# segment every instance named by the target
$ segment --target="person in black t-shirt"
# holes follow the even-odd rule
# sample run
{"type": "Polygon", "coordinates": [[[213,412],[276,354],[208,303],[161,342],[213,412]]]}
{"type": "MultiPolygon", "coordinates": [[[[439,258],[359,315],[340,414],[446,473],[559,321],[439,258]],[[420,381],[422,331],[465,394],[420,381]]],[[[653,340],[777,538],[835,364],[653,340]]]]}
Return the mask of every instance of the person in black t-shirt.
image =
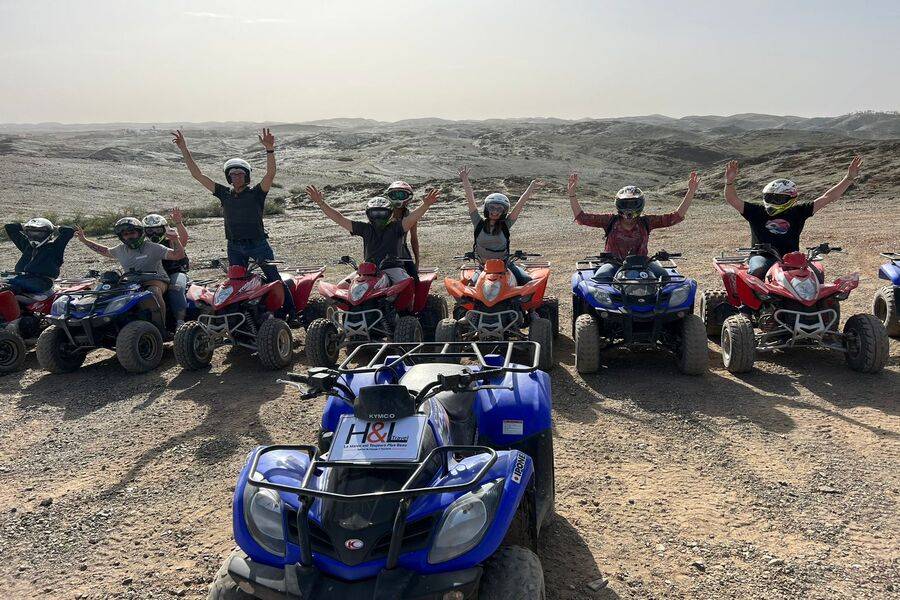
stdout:
{"type": "MultiPolygon", "coordinates": [[[[809,203],[798,204],[799,190],[793,181],[785,179],[776,179],[763,188],[763,205],[743,202],[738,198],[735,187],[735,182],[738,176],[738,161],[731,161],[726,165],[724,199],[747,220],[750,226],[752,244],[770,244],[780,255],[799,250],[799,240],[806,220],[826,206],[838,200],[853,183],[859,174],[862,158],[856,155],[851,162],[845,177],[815,200],[809,203]]],[[[753,254],[749,261],[749,273],[761,279],[764,278],[769,269],[777,260],[769,254],[753,254]]]]}
{"type": "Polygon", "coordinates": [[[10,223],[4,226],[7,235],[21,253],[20,257],[15,266],[16,275],[3,281],[4,285],[10,288],[16,293],[36,294],[50,291],[53,287],[53,280],[60,275],[60,268],[63,262],[65,249],[76,231],[71,227],[56,227],[50,220],[43,218],[32,218],[24,224],[10,223]]]}
{"type": "MultiPolygon", "coordinates": [[[[191,175],[218,198],[223,208],[228,260],[230,265],[247,266],[250,259],[258,261],[273,261],[274,257],[263,222],[266,195],[271,187],[276,173],[275,152],[275,139],[270,129],[264,128],[258,139],[266,150],[266,171],[261,182],[250,188],[251,167],[245,160],[236,158],[226,161],[223,168],[225,176],[231,188],[217,183],[202,173],[189,152],[184,136],[180,130],[173,131],[173,141],[181,151],[191,175]]],[[[290,321],[296,318],[296,311],[290,289],[285,285],[285,307],[290,321]]],[[[268,282],[279,281],[280,277],[276,265],[267,264],[261,268],[268,282]]]]}
{"type": "MultiPolygon", "coordinates": [[[[403,181],[395,181],[387,189],[386,196],[391,203],[393,211],[391,220],[400,221],[410,214],[409,203],[413,196],[413,190],[410,184],[403,181]]],[[[400,249],[400,257],[406,260],[403,265],[412,278],[418,279],[418,269],[420,254],[417,225],[413,225],[409,232],[405,234],[400,249]]]]}
{"type": "Polygon", "coordinates": [[[325,202],[323,194],[314,186],[308,186],[305,190],[325,215],[353,235],[363,238],[364,261],[382,266],[382,270],[394,284],[410,278],[401,261],[394,262],[386,259],[401,257],[401,248],[406,234],[438,199],[438,190],[430,189],[424,197],[422,205],[401,220],[392,220],[393,209],[388,198],[376,197],[368,201],[366,211],[367,221],[354,221],[347,218],[325,202]]]}

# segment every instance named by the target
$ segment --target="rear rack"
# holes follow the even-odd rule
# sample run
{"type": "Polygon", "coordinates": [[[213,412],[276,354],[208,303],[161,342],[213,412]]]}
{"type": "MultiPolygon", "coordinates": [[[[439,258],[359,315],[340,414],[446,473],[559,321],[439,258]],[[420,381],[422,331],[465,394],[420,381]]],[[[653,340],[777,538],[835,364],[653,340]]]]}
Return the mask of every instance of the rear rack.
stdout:
{"type": "Polygon", "coordinates": [[[537,371],[541,348],[538,343],[531,341],[470,341],[465,342],[373,343],[359,344],[338,366],[336,370],[342,374],[368,373],[392,368],[399,364],[410,365],[444,359],[460,360],[465,358],[474,360],[483,368],[495,369],[500,368],[510,372],[523,373],[537,371]],[[513,353],[517,351],[531,351],[531,365],[514,366],[512,361],[513,353]],[[489,364],[485,356],[493,354],[503,356],[503,365],[489,364]],[[362,358],[370,351],[375,351],[373,356],[367,361],[362,358]],[[361,366],[352,367],[353,362],[361,366]]]}
{"type": "Polygon", "coordinates": [[[882,255],[880,256],[887,258],[892,261],[900,261],[900,252],[884,252],[879,254],[882,255]]]}
{"type": "Polygon", "coordinates": [[[308,513],[315,499],[326,499],[341,502],[358,502],[387,499],[400,499],[394,521],[385,569],[396,568],[406,524],[406,517],[412,499],[420,496],[439,493],[467,491],[477,486],[497,461],[497,451],[485,446],[444,446],[435,448],[428,453],[423,460],[386,463],[367,463],[363,462],[318,460],[318,447],[307,445],[274,445],[265,447],[255,454],[249,469],[247,485],[298,495],[297,527],[300,550],[300,563],[305,566],[312,566],[312,554],[309,539],[308,513]],[[313,474],[325,468],[350,468],[380,470],[385,469],[415,469],[399,490],[373,492],[361,494],[343,494],[314,489],[309,486],[313,474]],[[465,482],[441,486],[412,487],[420,477],[435,455],[440,455],[442,474],[449,474],[450,468],[448,458],[449,453],[462,454],[489,454],[488,459],[471,479],[465,482]],[[310,461],[300,487],[266,481],[257,469],[261,457],[267,453],[284,450],[307,453],[310,461]]]}

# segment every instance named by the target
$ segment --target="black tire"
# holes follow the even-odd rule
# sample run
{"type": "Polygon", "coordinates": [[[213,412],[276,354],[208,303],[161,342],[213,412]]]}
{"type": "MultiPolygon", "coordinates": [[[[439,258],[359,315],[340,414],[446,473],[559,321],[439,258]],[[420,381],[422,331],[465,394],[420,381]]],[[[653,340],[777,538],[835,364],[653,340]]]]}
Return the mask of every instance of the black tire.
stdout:
{"type": "Polygon", "coordinates": [[[543,572],[540,561],[534,552],[520,546],[501,546],[484,564],[484,571],[479,586],[478,600],[544,600],[546,596],[543,572]]]}
{"type": "Polygon", "coordinates": [[[706,335],[712,338],[720,338],[723,321],[717,308],[728,303],[727,294],[726,290],[708,290],[701,293],[697,311],[705,327],[706,335]]]}
{"type": "Polygon", "coordinates": [[[728,317],[722,325],[721,338],[721,348],[723,363],[727,370],[732,373],[746,373],[752,370],[755,359],[755,335],[752,323],[745,315],[739,314],[728,317]]]}
{"type": "Polygon", "coordinates": [[[557,338],[560,332],[559,319],[559,302],[558,298],[551,296],[546,296],[541,306],[538,310],[538,314],[551,321],[553,334],[553,338],[557,338]]]}
{"type": "Polygon", "coordinates": [[[176,331],[173,343],[173,350],[177,361],[185,370],[197,370],[207,367],[211,362],[214,348],[209,337],[199,322],[193,321],[184,324],[176,331]]]}
{"type": "Polygon", "coordinates": [[[581,314],[576,319],[574,325],[575,359],[576,370],[580,373],[594,373],[599,370],[600,362],[600,345],[599,330],[593,316],[589,314],[581,314]]]}
{"type": "Polygon", "coordinates": [[[873,305],[872,312],[881,322],[885,328],[889,337],[900,337],[900,317],[898,313],[894,288],[891,286],[885,286],[878,291],[873,300],[873,305]]]}
{"type": "Polygon", "coordinates": [[[452,318],[444,318],[438,324],[435,333],[434,341],[440,343],[455,342],[459,340],[458,331],[458,327],[457,320],[452,318]]]}
{"type": "Polygon", "coordinates": [[[886,364],[889,354],[889,339],[886,331],[882,323],[876,316],[869,314],[857,314],[848,318],[843,330],[847,351],[845,355],[848,366],[853,370],[864,373],[876,373],[882,370],[886,364]]]}
{"type": "Polygon", "coordinates": [[[57,374],[72,372],[80,368],[86,358],[86,353],[81,351],[73,351],[68,349],[70,343],[64,331],[56,326],[52,326],[44,330],[38,339],[35,350],[39,365],[48,372],[57,374]]]}
{"type": "Polygon", "coordinates": [[[283,368],[291,364],[293,356],[293,337],[290,327],[284,320],[272,317],[263,321],[258,330],[257,337],[257,353],[262,366],[267,369],[274,370],[283,368]]]}
{"type": "Polygon", "coordinates": [[[237,584],[228,572],[227,568],[230,561],[230,556],[222,565],[217,572],[210,586],[207,598],[210,600],[252,600],[256,597],[239,588],[237,584]]]}
{"type": "Polygon", "coordinates": [[[538,359],[538,368],[545,371],[549,371],[554,367],[553,346],[553,334],[551,321],[542,317],[534,316],[531,321],[529,328],[528,337],[530,341],[537,342],[540,346],[540,351],[538,359]]]}
{"type": "Polygon", "coordinates": [[[428,341],[435,340],[436,330],[439,323],[448,316],[448,307],[445,299],[435,294],[428,294],[425,307],[419,317],[423,334],[423,340],[428,341]]]}
{"type": "Polygon", "coordinates": [[[398,318],[393,337],[393,342],[404,343],[414,343],[423,341],[423,329],[419,319],[414,316],[406,315],[398,318]]]}
{"type": "Polygon", "coordinates": [[[309,327],[314,320],[326,317],[328,304],[323,298],[310,298],[306,306],[301,313],[302,317],[301,321],[305,329],[309,327]]]}
{"type": "Polygon", "coordinates": [[[20,370],[25,362],[27,349],[24,342],[17,332],[7,329],[0,329],[0,373],[14,372],[20,370]]]}
{"type": "Polygon", "coordinates": [[[676,352],[678,369],[683,373],[689,375],[701,375],[708,371],[708,352],[707,331],[703,321],[700,317],[694,314],[687,314],[681,324],[681,338],[680,345],[676,352]]]}
{"type": "Polygon", "coordinates": [[[312,322],[307,330],[305,340],[307,360],[310,367],[335,367],[340,353],[341,336],[336,326],[330,321],[324,318],[319,318],[312,322]]]}
{"type": "Polygon", "coordinates": [[[115,349],[117,358],[124,369],[131,373],[144,373],[155,369],[161,362],[164,348],[163,343],[163,338],[159,330],[154,324],[147,321],[132,321],[120,330],[117,336],[115,349]]]}

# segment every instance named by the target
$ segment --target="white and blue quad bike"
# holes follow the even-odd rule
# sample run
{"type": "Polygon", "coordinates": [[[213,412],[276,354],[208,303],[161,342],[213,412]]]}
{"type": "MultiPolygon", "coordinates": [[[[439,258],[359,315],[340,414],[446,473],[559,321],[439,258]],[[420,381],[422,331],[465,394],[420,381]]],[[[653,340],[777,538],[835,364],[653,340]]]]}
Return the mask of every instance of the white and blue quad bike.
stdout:
{"type": "Polygon", "coordinates": [[[881,321],[890,337],[900,337],[900,313],[897,308],[900,304],[900,253],[894,252],[888,252],[880,254],[889,260],[879,268],[878,278],[887,280],[891,284],[880,288],[873,299],[873,314],[881,321]]]}
{"type": "Polygon", "coordinates": [[[633,350],[661,348],[671,352],[676,356],[678,369],[684,374],[699,375],[708,371],[708,350],[705,326],[701,318],[693,313],[697,286],[696,282],[679,274],[673,259],[682,255],[661,251],[652,256],[629,256],[622,260],[608,253],[588,257],[576,263],[576,270],[572,277],[573,303],[573,337],[576,348],[576,368],[581,374],[599,371],[601,351],[623,346],[633,350]],[[597,269],[611,262],[619,267],[611,279],[597,279],[597,269]],[[666,274],[657,276],[650,265],[657,260],[666,274]]]}
{"type": "Polygon", "coordinates": [[[548,374],[537,369],[540,347],[533,342],[395,343],[359,345],[338,368],[314,367],[305,374],[291,374],[287,382],[304,391],[304,398],[328,394],[317,445],[274,445],[253,449],[238,480],[233,500],[233,531],[238,546],[220,568],[209,594],[209,599],[263,598],[366,600],[429,599],[535,600],[545,598],[543,572],[536,551],[541,528],[553,512],[555,490],[551,422],[551,392],[548,374]],[[513,353],[525,351],[531,356],[528,364],[512,363],[513,353]]]}

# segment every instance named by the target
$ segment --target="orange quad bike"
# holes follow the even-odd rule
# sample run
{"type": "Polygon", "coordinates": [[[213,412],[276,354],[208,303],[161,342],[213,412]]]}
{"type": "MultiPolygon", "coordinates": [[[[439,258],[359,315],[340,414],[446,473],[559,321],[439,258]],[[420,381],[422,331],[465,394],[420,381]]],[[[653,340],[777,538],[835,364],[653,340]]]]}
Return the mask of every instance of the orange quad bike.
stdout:
{"type": "Polygon", "coordinates": [[[473,251],[456,258],[468,261],[461,265],[459,278],[445,278],[446,289],[456,302],[451,317],[440,321],[435,333],[435,342],[531,340],[540,344],[538,367],[544,371],[553,367],[553,341],[559,332],[559,314],[558,299],[545,295],[550,273],[550,263],[533,261],[522,262],[521,266],[531,280],[520,286],[509,267],[513,263],[541,255],[517,251],[507,258],[481,261],[473,251]],[[476,271],[481,272],[473,282],[476,271]]]}

